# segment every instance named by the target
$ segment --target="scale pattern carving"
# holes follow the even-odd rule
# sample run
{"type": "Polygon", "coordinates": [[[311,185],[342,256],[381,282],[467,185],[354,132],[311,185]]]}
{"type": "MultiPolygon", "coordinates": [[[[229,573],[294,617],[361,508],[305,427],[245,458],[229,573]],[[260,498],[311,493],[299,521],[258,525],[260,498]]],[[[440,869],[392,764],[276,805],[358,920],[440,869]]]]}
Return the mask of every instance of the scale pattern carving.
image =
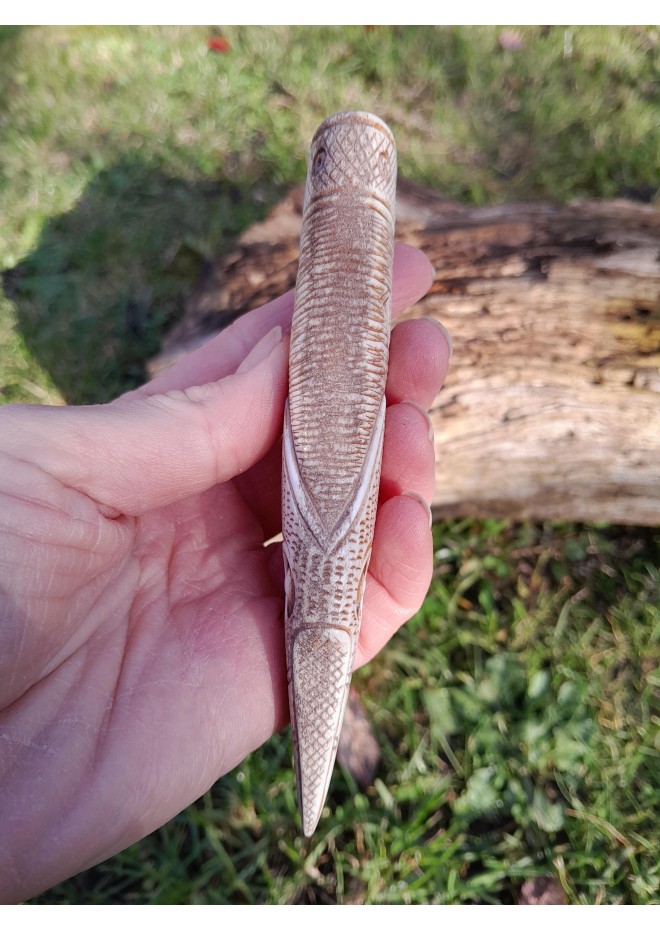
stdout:
{"type": "Polygon", "coordinates": [[[391,132],[378,118],[365,113],[344,113],[329,118],[319,127],[311,146],[303,219],[300,260],[292,330],[288,404],[285,418],[282,504],[286,586],[285,630],[295,760],[304,833],[311,836],[320,817],[335,757],[359,633],[363,596],[376,514],[382,450],[390,326],[396,160],[396,151],[391,132]]]}

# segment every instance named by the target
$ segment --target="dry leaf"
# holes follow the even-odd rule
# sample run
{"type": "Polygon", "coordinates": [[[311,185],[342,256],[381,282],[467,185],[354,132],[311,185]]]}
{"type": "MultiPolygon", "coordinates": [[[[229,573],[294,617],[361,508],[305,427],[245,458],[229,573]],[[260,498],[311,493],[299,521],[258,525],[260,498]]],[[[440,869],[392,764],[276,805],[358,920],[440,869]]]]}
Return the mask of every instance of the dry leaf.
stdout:
{"type": "Polygon", "coordinates": [[[563,905],[567,904],[566,894],[557,880],[554,876],[538,876],[524,882],[520,890],[519,905],[563,905]]]}
{"type": "Polygon", "coordinates": [[[380,759],[380,749],[366,712],[356,690],[351,688],[338,746],[337,758],[342,767],[348,771],[362,790],[373,784],[380,759]]]}

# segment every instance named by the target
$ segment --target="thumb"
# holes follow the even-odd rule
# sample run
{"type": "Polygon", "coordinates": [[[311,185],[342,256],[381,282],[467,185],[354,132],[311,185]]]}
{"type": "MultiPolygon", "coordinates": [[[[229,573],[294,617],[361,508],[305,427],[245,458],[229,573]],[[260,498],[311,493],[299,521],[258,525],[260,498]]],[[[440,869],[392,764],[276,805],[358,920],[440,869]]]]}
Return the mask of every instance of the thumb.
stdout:
{"type": "Polygon", "coordinates": [[[87,494],[103,506],[132,516],[203,491],[246,470],[267,452],[281,431],[287,384],[288,345],[278,326],[259,341],[235,373],[215,383],[145,397],[133,394],[107,405],[84,407],[24,407],[4,408],[11,422],[5,425],[5,447],[10,454],[34,464],[63,483],[87,494]]]}

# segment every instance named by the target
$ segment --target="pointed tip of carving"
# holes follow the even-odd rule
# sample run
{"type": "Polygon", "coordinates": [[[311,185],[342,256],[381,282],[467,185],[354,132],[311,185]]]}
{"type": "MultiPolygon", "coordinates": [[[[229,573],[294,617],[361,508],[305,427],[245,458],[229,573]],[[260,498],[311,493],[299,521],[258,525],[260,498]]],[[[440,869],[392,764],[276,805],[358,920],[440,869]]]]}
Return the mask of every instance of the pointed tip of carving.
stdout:
{"type": "Polygon", "coordinates": [[[295,764],[299,810],[303,836],[308,839],[313,836],[320,822],[327,796],[329,781],[334,762],[334,753],[327,755],[324,761],[325,774],[324,783],[319,783],[319,769],[317,765],[310,764],[311,760],[300,752],[300,745],[295,750],[295,764]]]}
{"type": "Polygon", "coordinates": [[[314,833],[323,811],[335,758],[352,669],[352,641],[348,630],[319,624],[301,629],[296,633],[292,648],[291,677],[292,715],[299,805],[304,835],[308,838],[314,833]]]}
{"type": "MultiPolygon", "coordinates": [[[[313,768],[301,766],[301,760],[298,756],[296,768],[296,774],[298,785],[298,801],[303,835],[306,839],[312,837],[316,830],[321,819],[326,800],[329,784],[327,783],[321,791],[319,789],[317,772],[313,768]]],[[[330,759],[327,773],[328,781],[332,770],[334,757],[330,759]]]]}
{"type": "Polygon", "coordinates": [[[301,814],[303,830],[303,834],[305,838],[311,838],[315,832],[321,817],[323,807],[322,805],[316,810],[310,810],[312,809],[303,810],[301,814]]]}

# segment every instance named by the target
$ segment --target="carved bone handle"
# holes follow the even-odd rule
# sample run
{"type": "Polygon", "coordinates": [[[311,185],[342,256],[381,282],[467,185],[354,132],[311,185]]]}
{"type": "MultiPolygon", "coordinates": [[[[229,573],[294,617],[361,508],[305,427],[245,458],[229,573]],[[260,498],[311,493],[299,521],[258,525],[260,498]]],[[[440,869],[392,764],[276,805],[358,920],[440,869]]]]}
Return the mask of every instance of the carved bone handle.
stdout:
{"type": "Polygon", "coordinates": [[[365,112],[347,112],[330,117],[316,131],[310,152],[291,343],[289,394],[285,416],[283,451],[283,527],[286,595],[285,627],[290,703],[299,802],[304,834],[311,837],[320,818],[332,771],[353,668],[376,513],[382,452],[390,325],[396,167],[396,150],[391,132],[381,120],[365,112]]]}

